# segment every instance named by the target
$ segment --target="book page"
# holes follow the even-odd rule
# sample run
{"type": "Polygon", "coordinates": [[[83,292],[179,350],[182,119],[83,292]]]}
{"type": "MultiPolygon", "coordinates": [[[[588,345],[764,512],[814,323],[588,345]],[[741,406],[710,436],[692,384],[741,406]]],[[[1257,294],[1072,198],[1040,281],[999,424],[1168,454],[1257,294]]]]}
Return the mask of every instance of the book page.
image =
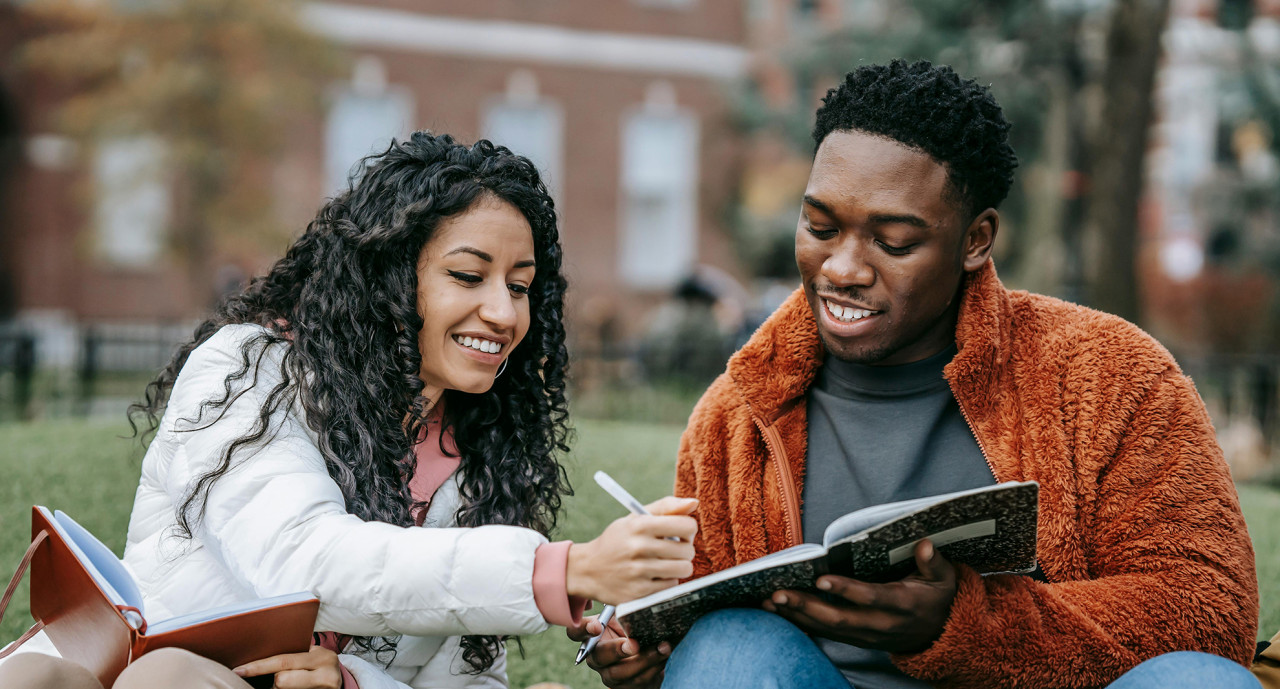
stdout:
{"type": "MultiPolygon", "coordinates": [[[[706,582],[712,575],[694,581],[704,584],[695,589],[654,604],[636,609],[625,604],[618,607],[617,619],[631,637],[647,647],[664,640],[676,642],[687,633],[697,619],[710,611],[730,607],[758,608],[765,598],[780,589],[810,588],[820,572],[821,547],[812,544],[804,551],[814,556],[807,559],[787,561],[775,559],[772,566],[741,571],[737,575],[711,583],[706,582]]],[[[744,564],[758,563],[759,559],[744,564]]]]}
{"type": "Polygon", "coordinates": [[[309,592],[296,592],[267,598],[236,602],[148,624],[147,636],[159,634],[221,618],[272,607],[309,600],[316,597],[309,592]]]}
{"type": "Polygon", "coordinates": [[[732,567],[617,606],[617,615],[621,617],[633,611],[652,606],[708,587],[719,582],[739,577],[749,573],[787,564],[817,559],[825,554],[825,549],[815,544],[801,544],[732,567]]]}
{"type": "Polygon", "coordinates": [[[124,612],[125,617],[135,629],[140,627],[145,616],[142,595],[136,583],[123,564],[108,547],[63,511],[55,511],[50,519],[46,509],[46,518],[57,528],[70,549],[114,605],[134,607],[141,613],[124,612]]]}

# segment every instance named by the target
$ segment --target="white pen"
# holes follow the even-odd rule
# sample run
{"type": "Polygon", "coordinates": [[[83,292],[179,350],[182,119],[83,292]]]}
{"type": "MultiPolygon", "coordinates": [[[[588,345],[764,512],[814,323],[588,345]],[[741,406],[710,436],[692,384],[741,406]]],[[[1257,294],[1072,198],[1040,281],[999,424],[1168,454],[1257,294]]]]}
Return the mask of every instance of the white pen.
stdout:
{"type": "MultiPolygon", "coordinates": [[[[643,515],[650,515],[642,504],[604,471],[597,471],[594,475],[595,481],[616,500],[634,514],[643,515]]],[[[593,637],[582,643],[577,654],[575,665],[580,664],[599,642],[605,629],[615,613],[616,608],[612,605],[606,605],[599,616],[598,620],[602,626],[602,634],[593,637]]]]}

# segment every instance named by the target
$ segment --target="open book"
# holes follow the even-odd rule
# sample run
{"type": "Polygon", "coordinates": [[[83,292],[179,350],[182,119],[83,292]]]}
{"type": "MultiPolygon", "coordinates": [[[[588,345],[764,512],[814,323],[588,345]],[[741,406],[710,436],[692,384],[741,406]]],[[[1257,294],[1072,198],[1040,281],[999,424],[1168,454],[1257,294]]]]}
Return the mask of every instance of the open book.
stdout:
{"type": "Polygon", "coordinates": [[[31,561],[30,600],[31,612],[60,653],[90,670],[108,687],[131,661],[156,648],[179,647],[232,667],[277,654],[305,652],[309,649],[319,603],[309,591],[232,604],[167,619],[148,619],[139,588],[126,567],[101,541],[63,512],[33,507],[32,539],[45,530],[48,539],[36,551],[31,561]]]}
{"type": "Polygon", "coordinates": [[[1035,570],[1038,484],[1034,482],[1007,482],[988,487],[869,507],[841,516],[826,528],[822,544],[801,544],[617,606],[617,617],[629,636],[646,645],[679,640],[700,616],[717,609],[732,607],[757,607],[775,591],[814,589],[815,579],[829,573],[866,581],[883,582],[897,580],[914,571],[914,546],[927,537],[952,563],[963,563],[982,573],[999,572],[1029,572],[1035,570]]]}

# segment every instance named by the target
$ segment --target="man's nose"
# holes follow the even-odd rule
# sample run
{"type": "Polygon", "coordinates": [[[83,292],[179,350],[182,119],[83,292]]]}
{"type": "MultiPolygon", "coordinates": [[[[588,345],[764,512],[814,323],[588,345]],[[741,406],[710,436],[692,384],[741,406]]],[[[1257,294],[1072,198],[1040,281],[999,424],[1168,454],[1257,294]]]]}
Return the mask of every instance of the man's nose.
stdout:
{"type": "Polygon", "coordinates": [[[823,264],[823,274],[833,286],[839,287],[854,286],[866,287],[874,284],[876,275],[875,270],[867,260],[866,252],[868,249],[859,241],[851,237],[850,240],[840,243],[823,264]]]}

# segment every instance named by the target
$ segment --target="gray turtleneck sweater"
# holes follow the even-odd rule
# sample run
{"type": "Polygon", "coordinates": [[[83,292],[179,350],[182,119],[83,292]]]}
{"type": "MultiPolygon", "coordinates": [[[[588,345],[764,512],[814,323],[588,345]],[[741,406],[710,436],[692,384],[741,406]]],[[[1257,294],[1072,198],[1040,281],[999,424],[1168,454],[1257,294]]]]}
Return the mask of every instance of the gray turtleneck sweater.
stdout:
{"type": "MultiPolygon", "coordinates": [[[[995,484],[995,479],[941,371],[957,353],[954,346],[925,360],[899,366],[872,366],[855,364],[828,357],[808,395],[808,450],[803,495],[802,524],[806,542],[821,543],[824,529],[839,516],[865,507],[995,484]]],[[[885,652],[864,649],[824,639],[816,641],[856,689],[897,689],[929,686],[898,671],[885,652]]]]}

